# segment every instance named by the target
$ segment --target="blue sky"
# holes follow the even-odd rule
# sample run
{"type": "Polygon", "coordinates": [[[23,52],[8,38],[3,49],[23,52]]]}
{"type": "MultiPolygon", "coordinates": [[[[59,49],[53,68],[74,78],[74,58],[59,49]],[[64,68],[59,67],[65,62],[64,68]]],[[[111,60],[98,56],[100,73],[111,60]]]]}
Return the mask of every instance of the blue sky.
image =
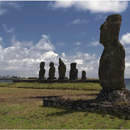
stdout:
{"type": "Polygon", "coordinates": [[[108,15],[117,13],[121,14],[122,18],[122,22],[119,39],[124,46],[126,51],[126,62],[125,77],[130,79],[130,15],[130,2],[126,1],[125,2],[119,1],[92,1],[52,1],[54,2],[46,1],[38,1],[40,2],[32,1],[22,1],[8,2],[0,1],[0,75],[13,75],[29,77],[32,76],[38,76],[39,66],[40,62],[44,61],[46,63],[45,67],[46,71],[46,77],[48,77],[49,62],[53,61],[55,63],[56,71],[56,76],[58,76],[58,58],[62,58],[67,67],[67,72],[66,76],[68,76],[70,68],[70,63],[75,62],[77,63],[77,68],[79,71],[79,79],[81,76],[81,71],[85,69],[88,78],[98,78],[98,67],[99,59],[101,55],[103,50],[103,46],[99,43],[100,29],[101,24],[104,22],[108,15]]]}

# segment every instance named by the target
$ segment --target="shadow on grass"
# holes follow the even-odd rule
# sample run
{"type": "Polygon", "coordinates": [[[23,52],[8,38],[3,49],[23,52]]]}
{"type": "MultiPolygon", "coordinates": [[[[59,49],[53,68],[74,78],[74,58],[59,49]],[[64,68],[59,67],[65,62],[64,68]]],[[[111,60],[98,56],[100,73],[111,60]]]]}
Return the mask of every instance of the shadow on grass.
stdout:
{"type": "Polygon", "coordinates": [[[52,97],[54,98],[51,97],[47,99],[43,99],[43,106],[45,107],[49,107],[62,109],[65,111],[59,112],[48,114],[48,116],[53,116],[53,115],[57,116],[61,116],[66,114],[78,112],[87,112],[99,114],[103,116],[103,117],[107,114],[111,115],[109,116],[113,118],[115,117],[113,116],[118,117],[122,119],[130,120],[130,106],[125,104],[126,105],[122,104],[124,105],[118,105],[114,102],[102,102],[98,100],[94,99],[86,100],[79,100],[75,101],[71,100],[67,100],[61,99],[61,98],[57,96],[56,98],[52,97]]]}
{"type": "Polygon", "coordinates": [[[49,114],[46,115],[49,116],[62,116],[67,114],[71,114],[76,112],[76,113],[80,111],[69,109],[62,109],[65,111],[60,112],[56,112],[49,114]]]}

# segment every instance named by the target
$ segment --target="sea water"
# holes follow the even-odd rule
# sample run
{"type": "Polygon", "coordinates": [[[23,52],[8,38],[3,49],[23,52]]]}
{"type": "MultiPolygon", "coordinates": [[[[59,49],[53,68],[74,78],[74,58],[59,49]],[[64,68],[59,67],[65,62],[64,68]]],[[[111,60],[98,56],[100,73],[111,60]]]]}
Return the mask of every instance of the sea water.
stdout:
{"type": "Polygon", "coordinates": [[[5,82],[9,83],[7,82],[13,82],[13,80],[0,80],[0,82],[3,82],[1,83],[5,82]]]}
{"type": "Polygon", "coordinates": [[[125,88],[129,90],[130,90],[130,79],[125,79],[125,88]]]}

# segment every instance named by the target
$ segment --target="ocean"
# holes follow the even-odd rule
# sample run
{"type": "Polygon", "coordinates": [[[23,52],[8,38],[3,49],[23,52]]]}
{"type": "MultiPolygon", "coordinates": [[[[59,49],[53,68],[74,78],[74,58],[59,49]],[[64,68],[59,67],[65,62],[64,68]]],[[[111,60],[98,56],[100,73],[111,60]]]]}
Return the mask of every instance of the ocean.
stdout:
{"type": "Polygon", "coordinates": [[[13,80],[0,80],[1,83],[6,82],[13,82],[13,80]]]}
{"type": "MultiPolygon", "coordinates": [[[[125,88],[129,90],[130,90],[130,79],[125,79],[125,88]]],[[[0,82],[13,82],[13,80],[0,80],[0,82]]]]}
{"type": "Polygon", "coordinates": [[[125,79],[125,88],[129,90],[130,90],[130,79],[125,79]]]}

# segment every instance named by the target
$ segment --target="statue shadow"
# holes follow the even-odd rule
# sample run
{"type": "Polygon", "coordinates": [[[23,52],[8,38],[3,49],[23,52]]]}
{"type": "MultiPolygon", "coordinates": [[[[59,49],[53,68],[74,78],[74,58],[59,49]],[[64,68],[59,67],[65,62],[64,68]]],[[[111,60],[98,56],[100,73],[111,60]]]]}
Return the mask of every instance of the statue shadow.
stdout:
{"type": "MultiPolygon", "coordinates": [[[[58,112],[54,112],[46,115],[49,116],[63,116],[67,114],[71,114],[77,112],[81,112],[76,110],[71,109],[67,109],[59,108],[57,109],[62,109],[64,111],[58,112]]],[[[56,107],[52,107],[50,108],[54,108],[56,107]]]]}
{"type": "Polygon", "coordinates": [[[58,116],[56,117],[63,116],[69,114],[80,112],[87,112],[83,115],[86,116],[89,114],[87,113],[93,113],[101,115],[102,117],[106,117],[106,115],[110,115],[110,118],[113,119],[116,117],[120,118],[121,119],[130,120],[130,117],[127,115],[122,115],[118,113],[117,115],[117,113],[105,112],[101,111],[103,112],[99,111],[95,111],[87,110],[82,110],[72,109],[64,108],[54,107],[50,107],[53,108],[62,109],[65,111],[59,112],[54,112],[46,115],[51,117],[52,116],[58,116]]]}
{"type": "MultiPolygon", "coordinates": [[[[87,112],[85,113],[87,116],[87,113],[93,113],[102,115],[102,117],[105,117],[106,115],[110,115],[110,119],[111,117],[112,119],[116,117],[120,118],[121,119],[130,120],[130,115],[125,111],[127,111],[126,107],[125,110],[122,106],[118,108],[117,109],[115,105],[115,109],[116,108],[113,112],[113,108],[114,104],[102,104],[102,102],[96,99],[85,100],[71,101],[73,103],[71,104],[69,100],[64,101],[63,99],[61,99],[60,99],[60,103],[63,100],[64,103],[65,101],[65,105],[61,104],[63,105],[47,105],[49,106],[45,105],[45,106],[43,105],[42,107],[48,107],[52,108],[63,109],[63,111],[59,112],[54,112],[47,115],[48,116],[61,116],[72,113],[83,112],[87,112]],[[68,108],[67,104],[67,102],[70,106],[68,108]],[[96,104],[96,106],[91,105],[93,104],[96,104]],[[103,106],[106,105],[106,107],[103,106]],[[84,106],[85,105],[87,106],[84,106]]],[[[59,99],[61,97],[57,98],[59,99]]]]}

